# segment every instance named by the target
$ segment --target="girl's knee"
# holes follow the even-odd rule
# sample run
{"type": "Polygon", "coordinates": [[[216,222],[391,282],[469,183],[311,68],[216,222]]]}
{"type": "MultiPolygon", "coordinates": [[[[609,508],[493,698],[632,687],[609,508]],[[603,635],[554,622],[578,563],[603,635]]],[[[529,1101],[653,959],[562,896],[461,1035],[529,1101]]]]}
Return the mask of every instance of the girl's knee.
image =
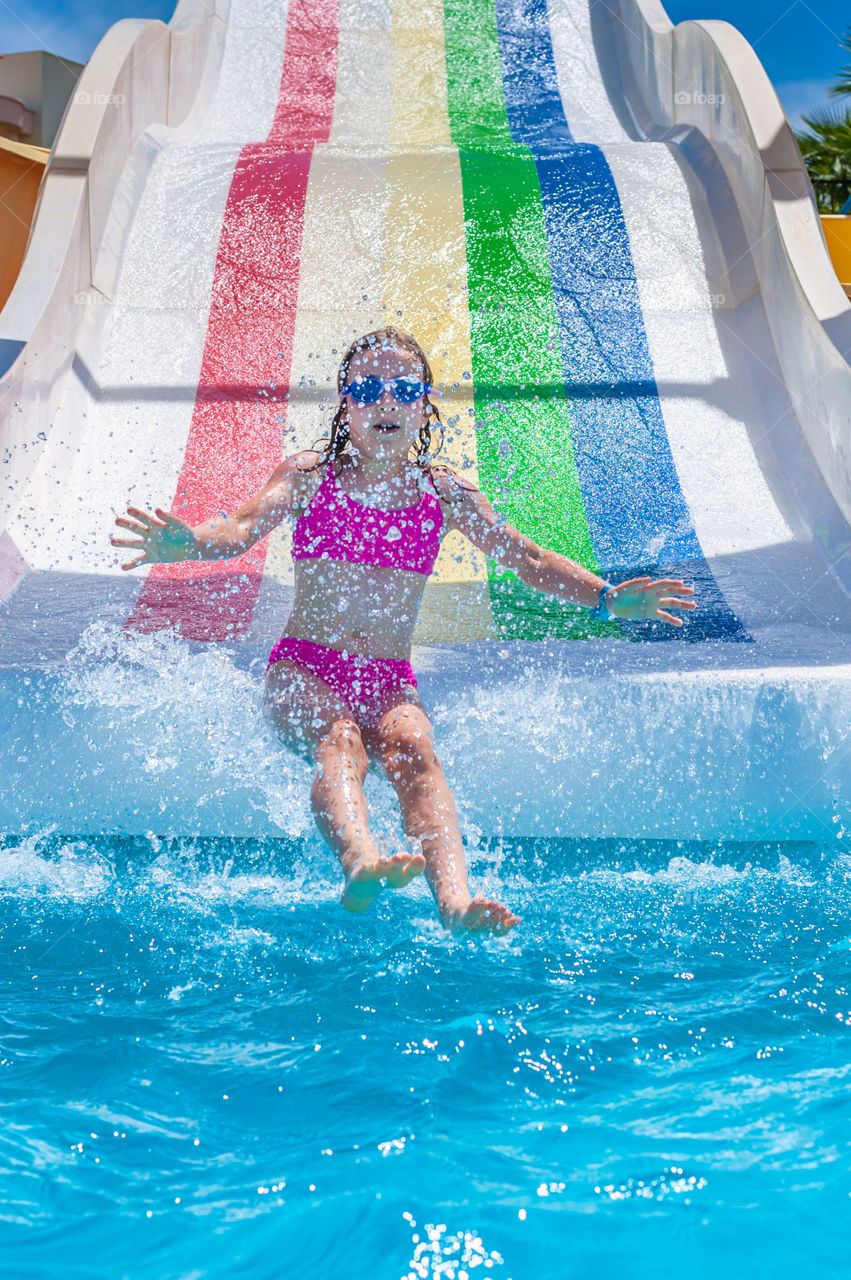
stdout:
{"type": "Polygon", "coordinates": [[[440,767],[429,726],[413,718],[401,717],[382,729],[379,751],[382,764],[392,782],[401,782],[434,774],[440,767]]]}
{"type": "Polygon", "coordinates": [[[336,720],[321,737],[316,747],[315,756],[318,768],[322,771],[330,764],[335,761],[353,764],[365,774],[368,767],[368,758],[358,726],[352,720],[336,720]]]}

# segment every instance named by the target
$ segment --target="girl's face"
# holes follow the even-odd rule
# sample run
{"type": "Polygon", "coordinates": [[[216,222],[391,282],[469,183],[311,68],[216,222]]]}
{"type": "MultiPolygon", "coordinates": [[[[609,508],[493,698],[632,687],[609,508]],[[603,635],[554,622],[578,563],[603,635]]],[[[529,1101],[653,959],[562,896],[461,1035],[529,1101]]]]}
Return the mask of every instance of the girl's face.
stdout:
{"type": "MultiPolygon", "coordinates": [[[[358,405],[350,394],[345,397],[351,451],[364,459],[393,465],[402,463],[417,440],[420,429],[427,419],[425,394],[409,404],[396,400],[389,388],[385,388],[379,400],[372,404],[358,405]]],[[[347,378],[348,384],[367,378],[379,378],[386,383],[400,377],[412,381],[423,381],[422,365],[414,353],[401,347],[389,345],[358,351],[350,362],[347,378]]]]}

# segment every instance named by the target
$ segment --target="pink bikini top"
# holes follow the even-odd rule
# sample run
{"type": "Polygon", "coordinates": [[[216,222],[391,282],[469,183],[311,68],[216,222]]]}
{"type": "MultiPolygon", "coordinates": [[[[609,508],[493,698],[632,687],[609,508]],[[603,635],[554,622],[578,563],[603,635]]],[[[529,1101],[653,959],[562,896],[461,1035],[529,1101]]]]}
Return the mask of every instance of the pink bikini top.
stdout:
{"type": "Polygon", "coordinates": [[[426,492],[415,506],[387,511],[365,505],[347,495],[339,486],[330,463],[325,478],[295,525],[292,546],[292,559],[319,558],[408,570],[429,576],[439,553],[443,515],[438,498],[426,492]]]}

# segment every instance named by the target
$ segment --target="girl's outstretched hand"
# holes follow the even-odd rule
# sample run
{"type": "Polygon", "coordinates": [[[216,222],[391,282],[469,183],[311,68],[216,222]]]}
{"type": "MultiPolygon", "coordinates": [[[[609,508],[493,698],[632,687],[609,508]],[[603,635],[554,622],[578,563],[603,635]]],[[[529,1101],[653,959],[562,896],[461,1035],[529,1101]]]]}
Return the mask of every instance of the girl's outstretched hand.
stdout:
{"type": "Polygon", "coordinates": [[[661,607],[692,610],[696,607],[695,600],[676,598],[683,595],[694,595],[693,588],[686,586],[682,580],[668,579],[653,580],[648,576],[635,578],[616,585],[606,594],[605,601],[609,610],[625,620],[659,619],[681,628],[683,621],[661,607]]]}
{"type": "Polygon", "coordinates": [[[192,527],[180,518],[156,508],[154,517],[134,507],[128,507],[127,511],[132,520],[117,516],[115,523],[120,527],[128,530],[134,535],[134,539],[111,537],[111,545],[119,547],[129,547],[141,553],[137,558],[120,566],[124,570],[129,570],[145,563],[166,563],[199,558],[198,546],[192,527]]]}

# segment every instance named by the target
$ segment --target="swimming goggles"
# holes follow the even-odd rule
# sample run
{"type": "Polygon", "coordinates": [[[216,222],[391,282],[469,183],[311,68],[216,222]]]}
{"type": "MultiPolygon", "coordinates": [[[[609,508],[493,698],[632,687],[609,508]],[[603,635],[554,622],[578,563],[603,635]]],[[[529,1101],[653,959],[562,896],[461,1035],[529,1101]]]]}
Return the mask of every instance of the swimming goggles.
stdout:
{"type": "Polygon", "coordinates": [[[413,402],[432,391],[432,387],[420,381],[401,378],[385,381],[377,377],[368,377],[363,379],[359,379],[341,388],[340,396],[350,395],[357,405],[372,405],[380,400],[385,390],[389,390],[395,400],[401,403],[408,404],[413,402]]]}

